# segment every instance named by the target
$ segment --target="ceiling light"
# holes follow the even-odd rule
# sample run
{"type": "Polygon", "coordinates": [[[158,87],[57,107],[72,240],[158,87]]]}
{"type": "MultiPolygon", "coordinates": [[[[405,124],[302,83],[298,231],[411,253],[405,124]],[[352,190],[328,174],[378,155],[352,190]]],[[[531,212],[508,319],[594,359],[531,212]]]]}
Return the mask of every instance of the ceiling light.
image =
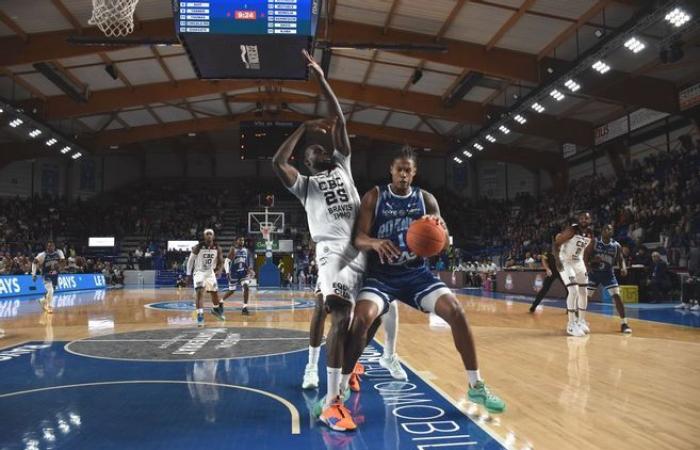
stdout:
{"type": "Polygon", "coordinates": [[[49,138],[51,139],[47,140],[45,144],[49,147],[55,144],[58,141],[54,138],[49,138]]]}
{"type": "Polygon", "coordinates": [[[552,96],[555,100],[560,101],[564,99],[565,97],[565,95],[563,93],[556,89],[555,89],[550,92],[550,96],[552,96]]]}
{"type": "Polygon", "coordinates": [[[0,108],[0,113],[3,113],[4,112],[3,108],[0,108]]]}
{"type": "Polygon", "coordinates": [[[646,47],[644,43],[634,37],[631,38],[625,42],[624,46],[635,54],[638,53],[646,47]]]}
{"type": "Polygon", "coordinates": [[[190,137],[195,137],[197,134],[194,132],[189,132],[188,135],[190,137]]]}
{"type": "Polygon", "coordinates": [[[72,159],[76,160],[82,156],[83,155],[79,152],[76,153],[71,156],[72,159]]]}
{"type": "Polygon", "coordinates": [[[65,154],[71,151],[71,147],[69,146],[65,146],[59,151],[63,154],[65,154]]]}
{"type": "Polygon", "coordinates": [[[485,139],[492,143],[496,142],[496,138],[489,134],[488,133],[485,137],[485,139]]]}
{"type": "Polygon", "coordinates": [[[504,134],[509,134],[510,132],[510,131],[506,126],[502,125],[500,127],[499,125],[499,130],[504,134]]]}
{"type": "Polygon", "coordinates": [[[463,163],[462,159],[461,159],[458,157],[454,157],[453,159],[456,163],[461,164],[463,163]]]}
{"type": "Polygon", "coordinates": [[[33,129],[29,134],[29,135],[31,138],[35,138],[41,134],[42,134],[42,131],[38,129],[33,129]]]}
{"type": "Polygon", "coordinates": [[[610,66],[604,62],[600,60],[599,60],[591,67],[600,73],[603,74],[607,73],[610,69],[610,66]]]}
{"type": "Polygon", "coordinates": [[[520,124],[523,124],[527,122],[527,119],[521,115],[519,114],[517,114],[514,118],[514,120],[520,124]]]}
{"type": "Polygon", "coordinates": [[[569,79],[565,84],[565,85],[571,92],[575,92],[579,90],[581,86],[579,86],[581,85],[572,79],[569,79]]]}
{"type": "Polygon", "coordinates": [[[467,150],[465,150],[464,149],[463,154],[469,158],[470,158],[474,155],[467,150]]]}
{"type": "Polygon", "coordinates": [[[481,144],[477,143],[475,143],[474,142],[473,147],[476,149],[480,151],[482,151],[484,148],[481,144]]]}
{"type": "Polygon", "coordinates": [[[21,119],[17,118],[13,120],[8,124],[12,127],[15,128],[22,124],[23,122],[21,119]]]}
{"type": "Polygon", "coordinates": [[[536,102],[531,105],[531,108],[537,112],[537,113],[541,113],[545,111],[545,108],[540,104],[536,102]]]}
{"type": "Polygon", "coordinates": [[[682,9],[680,8],[676,8],[670,12],[665,16],[665,20],[667,21],[676,27],[681,27],[691,19],[691,16],[682,9]]]}

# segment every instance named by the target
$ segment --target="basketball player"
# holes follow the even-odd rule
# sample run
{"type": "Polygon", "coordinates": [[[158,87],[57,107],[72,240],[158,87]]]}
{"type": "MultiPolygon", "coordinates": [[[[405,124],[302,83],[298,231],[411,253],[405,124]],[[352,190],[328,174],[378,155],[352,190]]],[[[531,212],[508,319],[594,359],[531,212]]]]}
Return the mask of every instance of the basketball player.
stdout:
{"type": "Polygon", "coordinates": [[[415,153],[409,148],[404,148],[393,158],[390,169],[392,184],[376,187],[364,195],[355,230],[354,244],[358,249],[369,252],[369,267],[354,310],[354,316],[346,349],[343,370],[343,384],[349,379],[350,371],[362,353],[376,326],[376,319],[386,312],[392,302],[399,300],[420,311],[437,314],[450,325],[455,345],[461,356],[468,378],[468,396],[472,401],[483,404],[491,412],[502,412],[505,408],[505,403],[487,388],[479,373],[474,339],[462,308],[450,289],[438,278],[430,272],[425,258],[419,257],[410,251],[406,244],[406,234],[411,222],[427,215],[444,229],[447,248],[447,228],[441,217],[438,203],[433,195],[411,184],[416,174],[417,164],[415,153]]]}
{"type": "Polygon", "coordinates": [[[541,261],[546,274],[546,276],[543,282],[542,287],[537,294],[534,301],[529,309],[529,313],[534,313],[539,304],[540,304],[552,285],[556,280],[560,280],[565,285],[557,268],[556,259],[551,251],[547,251],[541,255],[541,261]]]}
{"type": "Polygon", "coordinates": [[[577,337],[585,336],[590,330],[585,319],[585,313],[587,306],[588,268],[589,255],[592,250],[591,214],[587,212],[581,212],[578,217],[578,223],[569,226],[555,236],[555,255],[558,259],[557,264],[568,292],[567,297],[567,306],[568,322],[566,331],[569,335],[577,337]]]}
{"type": "Polygon", "coordinates": [[[66,260],[63,251],[56,248],[54,242],[48,241],[45,247],[45,251],[38,254],[33,261],[31,271],[33,281],[36,282],[36,278],[37,270],[39,269],[43,277],[46,294],[39,300],[45,313],[53,313],[52,305],[54,290],[58,283],[59,274],[64,270],[66,260]]]}
{"type": "Polygon", "coordinates": [[[615,303],[619,315],[621,319],[621,332],[629,335],[632,331],[627,322],[624,305],[621,299],[619,285],[614,272],[614,266],[619,265],[621,274],[623,277],[627,275],[627,269],[626,264],[622,256],[621,245],[612,238],[614,231],[612,224],[606,224],[603,228],[601,234],[601,238],[594,241],[593,248],[590,256],[592,261],[589,265],[592,270],[588,272],[589,276],[588,295],[591,298],[599,286],[608,291],[615,303]]]}
{"type": "Polygon", "coordinates": [[[220,309],[223,315],[224,301],[234,294],[238,286],[242,287],[243,291],[243,300],[242,315],[249,315],[248,307],[249,297],[249,286],[256,273],[252,270],[252,257],[249,251],[245,246],[245,239],[242,237],[238,237],[234,245],[230,250],[224,264],[224,269],[228,275],[229,285],[229,289],[223,297],[220,303],[220,309]]]}
{"type": "Polygon", "coordinates": [[[188,278],[192,278],[196,296],[197,323],[200,327],[204,326],[204,321],[203,302],[202,297],[205,290],[210,293],[213,306],[210,312],[220,320],[224,320],[224,315],[223,304],[219,299],[217,278],[220,274],[223,264],[223,258],[219,246],[214,240],[214,232],[211,228],[203,231],[203,241],[193,247],[187,262],[187,272],[188,278]]]}

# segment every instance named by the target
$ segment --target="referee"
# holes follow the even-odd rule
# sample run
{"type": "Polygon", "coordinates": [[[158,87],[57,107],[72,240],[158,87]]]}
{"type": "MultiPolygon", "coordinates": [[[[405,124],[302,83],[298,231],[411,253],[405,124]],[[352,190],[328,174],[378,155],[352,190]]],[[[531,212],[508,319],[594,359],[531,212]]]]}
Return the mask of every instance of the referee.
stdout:
{"type": "Polygon", "coordinates": [[[547,275],[543,282],[542,286],[529,310],[530,313],[534,313],[537,307],[541,302],[555,280],[560,280],[563,286],[564,285],[557,267],[556,260],[551,251],[547,251],[541,255],[541,261],[547,275]]]}

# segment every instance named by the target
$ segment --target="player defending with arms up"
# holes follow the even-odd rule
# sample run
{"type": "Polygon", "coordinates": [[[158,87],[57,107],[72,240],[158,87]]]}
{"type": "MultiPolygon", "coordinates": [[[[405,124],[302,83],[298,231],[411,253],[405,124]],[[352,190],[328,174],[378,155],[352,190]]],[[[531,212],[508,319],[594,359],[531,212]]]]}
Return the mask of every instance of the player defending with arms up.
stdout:
{"type": "Polygon", "coordinates": [[[36,281],[37,268],[41,270],[46,291],[46,295],[39,300],[45,312],[49,313],[53,313],[52,304],[54,290],[58,283],[58,277],[61,271],[64,269],[66,260],[63,251],[55,248],[55,244],[51,241],[48,241],[44,252],[39,253],[33,261],[31,273],[33,281],[36,281]]]}
{"type": "Polygon", "coordinates": [[[214,231],[211,229],[206,229],[203,233],[204,240],[193,247],[187,263],[187,272],[188,278],[192,278],[196,296],[196,301],[197,323],[200,327],[204,325],[203,298],[202,300],[204,290],[210,293],[213,305],[211,313],[221,320],[224,320],[223,302],[219,302],[217,278],[221,271],[223,264],[223,258],[219,246],[214,240],[214,231]]]}
{"type": "Polygon", "coordinates": [[[568,292],[567,297],[567,304],[568,322],[566,331],[569,335],[577,337],[585,336],[590,330],[585,319],[585,313],[587,306],[588,268],[587,266],[592,248],[593,237],[590,229],[591,221],[591,215],[587,212],[581,212],[578,217],[578,223],[569,226],[555,236],[554,254],[557,259],[557,265],[568,292]]]}
{"type": "Polygon", "coordinates": [[[430,272],[425,259],[411,252],[406,243],[408,229],[412,221],[427,215],[439,223],[445,230],[445,249],[448,244],[446,225],[440,216],[439,206],[433,195],[411,184],[416,174],[416,157],[412,149],[404,148],[394,157],[390,169],[392,181],[390,185],[378,186],[364,194],[355,231],[354,243],[358,249],[369,252],[369,269],[358,297],[346,350],[343,372],[343,381],[347,380],[349,372],[362,353],[376,326],[376,319],[386,312],[392,302],[398,300],[420,311],[437,314],[450,325],[455,346],[460,354],[468,377],[468,396],[472,401],[483,404],[491,412],[502,412],[505,408],[505,403],[487,388],[479,373],[474,339],[462,308],[450,289],[438,278],[430,272]]]}
{"type": "Polygon", "coordinates": [[[588,272],[589,276],[588,294],[591,298],[599,286],[608,291],[614,301],[621,320],[621,332],[629,335],[632,331],[627,322],[624,305],[621,298],[619,285],[614,272],[614,266],[618,264],[622,277],[627,276],[627,268],[622,253],[620,244],[612,238],[614,230],[612,224],[607,224],[602,228],[601,238],[595,240],[592,249],[591,256],[592,260],[589,264],[592,270],[588,272]]]}
{"type": "Polygon", "coordinates": [[[230,250],[224,264],[224,269],[228,275],[229,283],[229,290],[224,296],[220,303],[221,311],[223,315],[223,309],[224,301],[234,294],[238,286],[241,286],[243,290],[243,300],[242,315],[249,315],[248,307],[249,297],[249,286],[256,273],[252,269],[252,258],[250,252],[245,246],[245,239],[242,237],[238,237],[234,245],[230,250]]]}

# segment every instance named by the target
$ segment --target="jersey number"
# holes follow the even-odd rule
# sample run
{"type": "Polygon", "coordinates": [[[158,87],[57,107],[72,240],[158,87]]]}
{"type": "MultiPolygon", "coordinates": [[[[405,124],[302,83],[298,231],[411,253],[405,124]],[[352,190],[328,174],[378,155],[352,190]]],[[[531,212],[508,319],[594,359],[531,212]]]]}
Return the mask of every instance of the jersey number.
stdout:
{"type": "Polygon", "coordinates": [[[324,191],[324,195],[327,205],[332,205],[339,202],[348,202],[349,199],[346,192],[344,188],[341,188],[334,191],[324,191]]]}

